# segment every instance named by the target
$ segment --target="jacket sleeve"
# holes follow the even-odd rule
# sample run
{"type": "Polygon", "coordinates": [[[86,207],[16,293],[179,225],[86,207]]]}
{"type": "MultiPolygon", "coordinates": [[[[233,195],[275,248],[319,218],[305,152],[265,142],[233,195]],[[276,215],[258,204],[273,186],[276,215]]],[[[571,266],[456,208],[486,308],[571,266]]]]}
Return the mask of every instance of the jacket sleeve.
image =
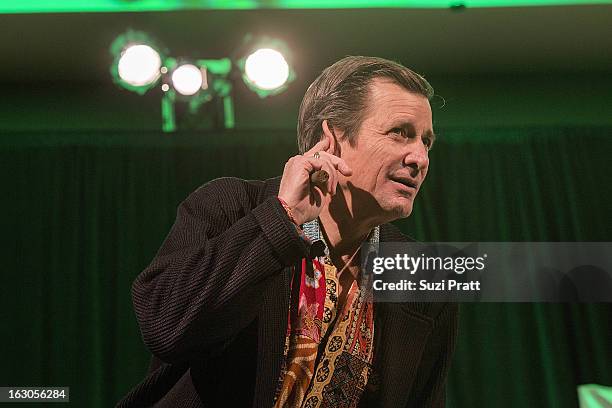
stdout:
{"type": "Polygon", "coordinates": [[[267,280],[305,255],[308,249],[276,198],[271,196],[256,206],[245,182],[237,179],[225,178],[213,181],[201,187],[189,196],[178,208],[176,221],[157,254],[148,267],[137,277],[132,286],[133,304],[144,342],[153,354],[169,364],[183,362],[206,350],[208,346],[224,341],[244,327],[255,318],[267,280]]]}
{"type": "Polygon", "coordinates": [[[419,367],[416,379],[415,391],[411,393],[411,399],[407,407],[432,408],[445,408],[446,392],[446,385],[448,374],[455,348],[457,334],[459,303],[446,303],[435,320],[433,330],[422,358],[423,364],[419,367]]]}

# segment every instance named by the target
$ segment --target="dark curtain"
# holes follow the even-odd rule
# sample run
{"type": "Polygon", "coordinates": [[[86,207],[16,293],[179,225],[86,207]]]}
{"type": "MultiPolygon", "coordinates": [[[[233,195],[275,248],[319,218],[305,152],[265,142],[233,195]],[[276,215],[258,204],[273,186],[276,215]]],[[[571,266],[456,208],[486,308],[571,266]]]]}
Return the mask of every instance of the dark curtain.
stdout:
{"type": "MultiPolygon", "coordinates": [[[[165,134],[51,133],[20,133],[0,135],[0,177],[4,193],[0,213],[2,220],[2,366],[0,384],[7,386],[71,386],[71,402],[76,406],[109,407],[144,377],[149,355],[142,343],[131,305],[130,288],[132,280],[150,262],[174,220],[177,205],[200,184],[217,177],[232,176],[254,179],[280,175],[286,158],[295,153],[294,132],[288,131],[226,132],[165,134]]],[[[411,218],[397,222],[404,232],[425,241],[610,241],[611,188],[608,167],[612,143],[612,128],[524,128],[518,129],[437,129],[441,136],[431,155],[431,171],[411,218]]],[[[463,304],[459,339],[448,387],[449,407],[538,406],[576,407],[576,385],[586,383],[612,384],[612,304],[463,304]]]]}

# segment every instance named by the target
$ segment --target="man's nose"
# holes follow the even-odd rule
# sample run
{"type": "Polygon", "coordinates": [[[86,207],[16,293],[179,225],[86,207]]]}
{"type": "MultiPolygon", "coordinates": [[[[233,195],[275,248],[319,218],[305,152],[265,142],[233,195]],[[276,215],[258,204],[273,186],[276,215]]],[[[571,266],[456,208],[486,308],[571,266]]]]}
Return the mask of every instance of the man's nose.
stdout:
{"type": "Polygon", "coordinates": [[[426,146],[421,142],[417,143],[409,146],[409,149],[404,156],[404,160],[403,163],[405,167],[411,168],[411,176],[416,177],[419,172],[426,171],[429,165],[428,150],[426,146]]]}

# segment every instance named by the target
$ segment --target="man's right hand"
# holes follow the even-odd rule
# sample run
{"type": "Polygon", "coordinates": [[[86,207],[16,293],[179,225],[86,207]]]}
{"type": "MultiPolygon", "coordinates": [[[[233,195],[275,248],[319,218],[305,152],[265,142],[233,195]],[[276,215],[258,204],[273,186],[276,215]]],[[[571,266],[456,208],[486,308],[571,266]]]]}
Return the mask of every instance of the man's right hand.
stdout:
{"type": "Polygon", "coordinates": [[[344,160],[330,153],[330,143],[328,138],[324,137],[321,141],[303,155],[292,156],[285,165],[280,185],[278,197],[284,201],[290,208],[295,221],[300,225],[318,217],[322,209],[336,192],[338,180],[338,172],[345,176],[349,176],[353,173],[344,160]],[[310,175],[316,171],[323,169],[330,175],[325,190],[313,185],[310,181],[310,175]],[[313,157],[318,152],[319,158],[313,157]]]}

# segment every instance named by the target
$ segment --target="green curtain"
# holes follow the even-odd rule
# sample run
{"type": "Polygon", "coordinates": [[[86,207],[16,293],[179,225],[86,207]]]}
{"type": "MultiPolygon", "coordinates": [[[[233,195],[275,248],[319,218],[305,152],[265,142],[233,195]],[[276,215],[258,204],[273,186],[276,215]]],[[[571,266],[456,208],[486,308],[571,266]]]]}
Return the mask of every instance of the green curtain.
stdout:
{"type": "MultiPolygon", "coordinates": [[[[163,133],[17,133],[0,135],[0,177],[4,192],[0,214],[2,218],[2,342],[3,360],[0,384],[8,386],[70,386],[73,406],[109,407],[144,377],[149,355],[142,343],[131,305],[130,283],[152,258],[174,221],[177,205],[200,184],[217,177],[232,176],[254,179],[280,175],[286,159],[296,151],[293,131],[163,133]]],[[[611,186],[607,164],[612,145],[612,128],[436,129],[441,137],[431,154],[431,170],[411,218],[397,222],[403,231],[423,241],[610,241],[611,186]]],[[[448,387],[449,407],[509,406],[539,406],[572,407],[577,405],[576,385],[587,383],[612,384],[612,304],[465,304],[462,308],[459,339],[448,387]]]]}

